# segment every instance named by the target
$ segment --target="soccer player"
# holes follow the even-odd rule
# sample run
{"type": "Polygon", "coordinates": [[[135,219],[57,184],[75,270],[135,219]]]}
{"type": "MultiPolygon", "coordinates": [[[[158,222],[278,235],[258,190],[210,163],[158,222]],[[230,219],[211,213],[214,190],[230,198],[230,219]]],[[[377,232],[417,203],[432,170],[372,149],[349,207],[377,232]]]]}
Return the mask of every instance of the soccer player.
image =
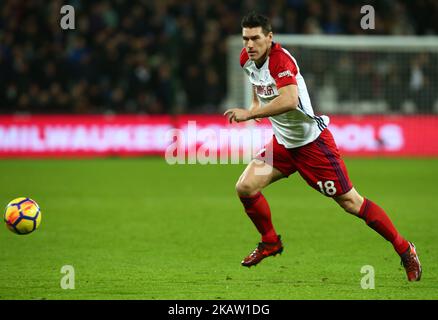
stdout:
{"type": "Polygon", "coordinates": [[[245,16],[241,23],[244,47],[241,52],[240,63],[253,86],[252,106],[248,109],[240,108],[227,109],[224,113],[231,123],[263,118],[269,118],[274,132],[272,140],[259,155],[249,163],[236,184],[236,190],[247,214],[261,235],[261,241],[253,252],[244,258],[241,264],[247,268],[257,264],[264,258],[278,254],[284,250],[280,236],[276,232],[271,220],[271,212],[267,201],[261,192],[269,184],[297,172],[304,178],[309,185],[324,195],[332,198],[347,212],[364,220],[367,225],[391,243],[401,258],[409,281],[417,281],[421,279],[422,269],[414,244],[403,238],[397,230],[384,210],[372,201],[360,195],[353,186],[349,178],[346,167],[339,153],[331,132],[327,128],[329,121],[328,116],[318,116],[314,114],[305,82],[295,58],[279,44],[274,42],[270,21],[264,16],[252,12],[245,16]],[[268,174],[261,174],[256,170],[268,165],[271,169],[268,174]],[[272,161],[260,161],[268,151],[272,153],[272,161]]]}

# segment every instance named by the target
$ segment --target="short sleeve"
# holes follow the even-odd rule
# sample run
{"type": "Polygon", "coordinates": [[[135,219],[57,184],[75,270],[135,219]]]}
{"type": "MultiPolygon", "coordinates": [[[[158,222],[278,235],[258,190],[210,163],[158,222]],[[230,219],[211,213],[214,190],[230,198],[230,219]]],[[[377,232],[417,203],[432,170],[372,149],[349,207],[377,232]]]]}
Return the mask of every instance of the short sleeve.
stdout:
{"type": "Polygon", "coordinates": [[[277,88],[279,89],[282,87],[292,84],[297,85],[296,76],[297,72],[297,68],[295,63],[292,58],[287,55],[286,53],[282,52],[278,52],[271,56],[270,57],[269,65],[270,75],[274,78],[277,88]]]}

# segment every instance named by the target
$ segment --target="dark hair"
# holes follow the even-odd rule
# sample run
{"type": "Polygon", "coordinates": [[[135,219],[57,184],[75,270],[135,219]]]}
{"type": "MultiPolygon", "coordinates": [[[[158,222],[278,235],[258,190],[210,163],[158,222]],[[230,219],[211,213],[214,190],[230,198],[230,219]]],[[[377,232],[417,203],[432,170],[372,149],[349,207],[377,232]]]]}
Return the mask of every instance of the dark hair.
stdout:
{"type": "Polygon", "coordinates": [[[241,23],[241,27],[244,28],[250,28],[261,27],[264,34],[267,35],[268,33],[272,31],[271,22],[270,24],[269,18],[263,15],[259,14],[254,11],[252,11],[243,17],[241,23]]]}

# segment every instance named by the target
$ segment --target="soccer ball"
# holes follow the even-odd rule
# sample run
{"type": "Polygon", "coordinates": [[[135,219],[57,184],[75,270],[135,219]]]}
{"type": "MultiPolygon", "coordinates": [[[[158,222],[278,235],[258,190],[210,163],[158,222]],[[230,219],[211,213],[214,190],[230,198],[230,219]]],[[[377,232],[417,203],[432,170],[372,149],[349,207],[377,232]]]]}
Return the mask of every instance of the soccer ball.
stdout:
{"type": "Polygon", "coordinates": [[[21,197],[13,200],[7,204],[4,219],[6,223],[7,228],[13,232],[20,235],[27,234],[31,233],[39,227],[41,220],[41,212],[39,207],[37,203],[33,200],[29,198],[21,197]]]}

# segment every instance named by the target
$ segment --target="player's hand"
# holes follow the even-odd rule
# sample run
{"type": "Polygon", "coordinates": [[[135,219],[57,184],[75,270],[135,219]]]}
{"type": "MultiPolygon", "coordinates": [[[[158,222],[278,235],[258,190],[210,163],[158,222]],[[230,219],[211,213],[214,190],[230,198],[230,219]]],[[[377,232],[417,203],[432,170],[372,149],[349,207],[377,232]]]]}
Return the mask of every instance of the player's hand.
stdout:
{"type": "Polygon", "coordinates": [[[234,122],[233,121],[237,122],[241,122],[246,121],[252,119],[252,115],[250,111],[245,109],[237,108],[233,108],[226,110],[224,113],[225,116],[228,116],[229,122],[230,123],[234,122]]]}

